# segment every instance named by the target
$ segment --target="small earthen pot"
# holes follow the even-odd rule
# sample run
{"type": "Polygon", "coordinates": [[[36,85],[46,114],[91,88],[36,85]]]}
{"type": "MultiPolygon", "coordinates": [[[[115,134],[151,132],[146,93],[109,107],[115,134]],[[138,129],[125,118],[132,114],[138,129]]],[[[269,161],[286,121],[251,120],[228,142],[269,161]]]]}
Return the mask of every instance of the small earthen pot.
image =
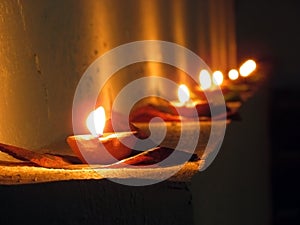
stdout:
{"type": "Polygon", "coordinates": [[[92,164],[105,164],[105,165],[109,164],[114,163],[127,157],[131,154],[135,143],[134,134],[135,132],[119,132],[115,133],[106,133],[100,137],[96,137],[92,135],[82,135],[70,136],[67,138],[67,142],[73,151],[76,155],[83,163],[92,164]],[[127,146],[123,144],[125,142],[127,146]]]}

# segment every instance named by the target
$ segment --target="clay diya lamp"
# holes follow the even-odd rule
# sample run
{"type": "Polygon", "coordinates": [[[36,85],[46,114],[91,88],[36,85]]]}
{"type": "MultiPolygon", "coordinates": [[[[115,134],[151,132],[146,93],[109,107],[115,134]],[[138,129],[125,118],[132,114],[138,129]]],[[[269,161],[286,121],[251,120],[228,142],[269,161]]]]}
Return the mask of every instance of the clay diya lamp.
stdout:
{"type": "Polygon", "coordinates": [[[171,102],[172,106],[176,109],[177,113],[182,117],[192,118],[196,117],[207,116],[210,114],[210,109],[209,105],[207,101],[195,100],[191,100],[190,97],[190,92],[186,85],[181,85],[179,86],[178,91],[178,101],[173,101],[171,102]]]}
{"type": "Polygon", "coordinates": [[[105,113],[104,109],[101,105],[99,108],[90,113],[86,121],[86,124],[91,134],[87,134],[71,136],[67,137],[67,142],[73,151],[77,156],[83,163],[94,164],[109,164],[114,163],[127,157],[131,155],[135,140],[134,135],[137,131],[103,133],[105,126],[105,113]]]}

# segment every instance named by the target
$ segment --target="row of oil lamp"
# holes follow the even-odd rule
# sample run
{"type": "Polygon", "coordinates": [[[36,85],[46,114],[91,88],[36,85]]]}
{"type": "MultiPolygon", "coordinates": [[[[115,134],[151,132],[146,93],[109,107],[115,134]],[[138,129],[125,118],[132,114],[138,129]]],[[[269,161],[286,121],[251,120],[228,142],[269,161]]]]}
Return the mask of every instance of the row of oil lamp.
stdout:
{"type": "MultiPolygon", "coordinates": [[[[202,89],[205,90],[212,89],[213,85],[222,86],[224,80],[224,76],[222,72],[218,70],[213,72],[211,76],[207,70],[201,70],[199,74],[199,82],[202,89]]],[[[238,79],[240,77],[248,77],[256,68],[256,63],[254,60],[250,59],[246,61],[240,66],[239,70],[235,69],[233,69],[229,70],[228,75],[229,80],[234,81],[238,79]]]]}
{"type": "MultiPolygon", "coordinates": [[[[90,135],[81,135],[71,136],[67,138],[68,144],[83,163],[106,164],[110,164],[127,157],[132,153],[132,148],[126,146],[122,144],[123,139],[129,139],[135,132],[118,132],[107,134],[103,133],[105,127],[106,117],[104,108],[101,106],[91,112],[87,118],[86,123],[87,127],[91,133],[90,135]]],[[[178,101],[171,102],[181,116],[188,116],[197,104],[207,104],[207,103],[190,99],[190,93],[188,87],[182,83],[178,89],[178,101]]],[[[206,70],[200,70],[199,77],[200,88],[204,91],[213,91],[218,85],[222,90],[222,85],[224,85],[224,77],[222,71],[216,71],[211,74],[206,70]]],[[[228,74],[228,78],[233,81],[238,79],[240,77],[248,77],[256,68],[256,63],[252,60],[248,60],[239,67],[239,71],[234,69],[230,70],[228,74]]],[[[131,143],[133,148],[134,144],[135,143],[131,143]]]]}
{"type": "Polygon", "coordinates": [[[209,110],[209,106],[208,101],[204,100],[205,96],[202,91],[209,92],[214,92],[218,87],[224,92],[226,92],[226,89],[231,85],[231,81],[236,81],[240,77],[245,78],[249,76],[256,69],[256,65],[255,61],[250,59],[245,62],[240,66],[239,71],[235,69],[231,69],[228,73],[228,79],[224,81],[224,76],[222,72],[218,70],[213,72],[212,75],[205,69],[200,71],[199,76],[199,91],[197,91],[198,99],[190,100],[190,91],[188,87],[184,84],[179,85],[177,94],[178,98],[178,101],[172,101],[171,103],[179,113],[181,116],[188,117],[192,117],[194,114],[193,108],[201,109],[206,111],[209,110]]]}

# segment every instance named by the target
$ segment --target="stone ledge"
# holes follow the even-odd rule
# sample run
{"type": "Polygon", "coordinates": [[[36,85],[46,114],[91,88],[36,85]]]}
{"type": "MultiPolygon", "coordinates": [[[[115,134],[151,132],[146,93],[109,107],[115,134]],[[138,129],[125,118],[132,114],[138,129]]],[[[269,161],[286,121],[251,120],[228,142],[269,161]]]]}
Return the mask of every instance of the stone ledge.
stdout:
{"type": "Polygon", "coordinates": [[[159,167],[149,167],[133,169],[135,168],[128,168],[100,169],[95,166],[91,167],[87,165],[83,166],[77,166],[73,168],[65,169],[53,169],[30,166],[0,166],[0,184],[11,185],[24,184],[39,183],[59,181],[78,180],[89,180],[94,179],[98,180],[107,178],[108,179],[143,179],[158,180],[162,179],[169,174],[174,174],[167,180],[184,182],[190,180],[194,174],[198,172],[204,165],[204,159],[196,162],[187,162],[180,170],[180,166],[173,166],[161,168],[159,167]]]}

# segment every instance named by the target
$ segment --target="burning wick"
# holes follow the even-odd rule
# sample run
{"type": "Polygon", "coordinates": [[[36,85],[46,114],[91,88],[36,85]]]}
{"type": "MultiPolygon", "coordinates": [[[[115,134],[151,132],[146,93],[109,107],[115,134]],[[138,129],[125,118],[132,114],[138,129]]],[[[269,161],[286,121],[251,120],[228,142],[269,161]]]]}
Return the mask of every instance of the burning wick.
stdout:
{"type": "Polygon", "coordinates": [[[174,101],[170,103],[173,105],[180,116],[190,118],[194,118],[199,116],[199,113],[207,115],[208,114],[207,112],[209,109],[208,103],[206,101],[204,102],[192,100],[190,98],[190,92],[187,86],[183,84],[181,84],[180,86],[179,84],[177,95],[178,93],[178,100],[180,101],[174,101]]]}
{"type": "Polygon", "coordinates": [[[91,133],[93,135],[99,137],[103,136],[103,132],[105,125],[106,117],[104,108],[101,106],[95,110],[90,113],[87,118],[86,123],[87,127],[91,133]]]}
{"type": "Polygon", "coordinates": [[[91,134],[85,134],[73,136],[68,136],[67,141],[73,151],[83,163],[102,164],[108,164],[116,162],[125,158],[129,156],[135,143],[135,139],[131,139],[135,132],[133,131],[129,131],[109,133],[103,133],[106,119],[104,107],[100,106],[89,114],[86,120],[86,124],[91,134]],[[126,141],[129,145],[130,147],[126,146],[121,142],[126,141]]]}
{"type": "Polygon", "coordinates": [[[200,71],[199,75],[199,79],[200,85],[202,89],[203,90],[207,90],[211,88],[212,84],[212,82],[210,74],[207,70],[204,69],[200,71]]]}
{"type": "Polygon", "coordinates": [[[234,80],[238,79],[239,75],[239,73],[236,69],[232,69],[228,72],[228,76],[230,80],[234,80]]]}
{"type": "Polygon", "coordinates": [[[190,94],[189,90],[186,85],[182,84],[181,84],[178,89],[178,95],[179,103],[180,101],[181,105],[183,105],[187,104],[187,103],[190,99],[190,94]]]}
{"type": "Polygon", "coordinates": [[[250,75],[256,68],[256,64],[254,60],[248,60],[242,64],[239,70],[240,74],[242,77],[246,77],[250,75]]]}
{"type": "Polygon", "coordinates": [[[220,71],[215,71],[212,75],[211,77],[210,73],[206,70],[204,69],[200,71],[199,76],[199,81],[201,89],[205,91],[206,90],[211,90],[213,89],[213,85],[217,85],[218,86],[222,85],[224,78],[223,73],[220,71]]]}
{"type": "Polygon", "coordinates": [[[187,86],[183,84],[182,84],[180,85],[179,85],[177,93],[178,97],[178,101],[172,101],[171,103],[176,109],[179,114],[183,116],[187,116],[195,105],[193,101],[190,100],[190,92],[187,86]]]}
{"type": "Polygon", "coordinates": [[[213,83],[216,85],[220,86],[223,82],[224,78],[223,77],[223,73],[220,71],[215,71],[213,74],[213,83]]]}

